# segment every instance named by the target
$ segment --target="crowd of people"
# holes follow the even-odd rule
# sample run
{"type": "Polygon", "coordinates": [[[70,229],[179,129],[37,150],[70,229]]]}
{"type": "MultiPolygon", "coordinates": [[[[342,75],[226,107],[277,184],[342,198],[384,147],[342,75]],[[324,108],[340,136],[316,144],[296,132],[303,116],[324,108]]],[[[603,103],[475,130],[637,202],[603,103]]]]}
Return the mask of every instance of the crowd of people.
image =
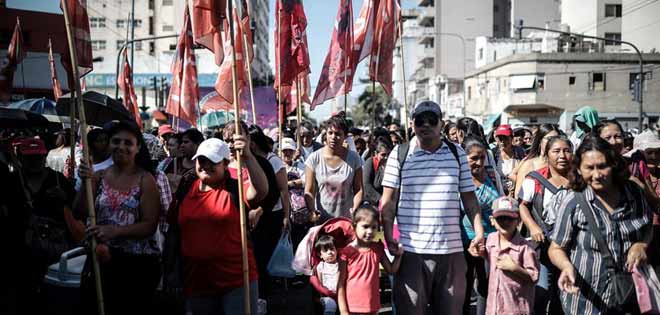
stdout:
{"type": "MultiPolygon", "coordinates": [[[[318,311],[324,314],[375,314],[381,309],[381,275],[390,274],[393,314],[638,314],[648,310],[634,289],[642,284],[660,288],[655,272],[660,270],[660,163],[660,139],[655,131],[649,129],[633,137],[615,120],[601,120],[594,108],[584,107],[575,114],[571,134],[552,124],[514,128],[503,123],[487,134],[475,119],[444,120],[439,104],[425,100],[414,107],[410,126],[391,125],[364,130],[351,126],[342,111],[316,126],[307,121],[283,130],[281,139],[269,137],[259,126],[231,122],[207,136],[195,128],[179,132],[167,124],[147,133],[131,122],[110,122],[87,133],[91,157],[85,161],[68,128],[53,135],[4,129],[0,159],[0,243],[15,259],[1,259],[3,285],[0,294],[0,313],[17,314],[45,313],[43,285],[48,266],[58,262],[63,252],[87,244],[92,235],[99,243],[94,250],[99,260],[106,314],[151,314],[157,297],[179,314],[243,314],[245,288],[249,287],[252,312],[276,313],[268,302],[277,280],[270,276],[268,266],[282,233],[289,233],[297,259],[308,254],[311,273],[283,281],[309,287],[318,311]],[[239,206],[245,204],[248,233],[249,286],[244,283],[239,206]],[[87,194],[93,195],[96,224],[90,222],[87,194]],[[70,159],[72,145],[77,156],[70,159]]],[[[96,313],[96,286],[91,259],[87,259],[81,275],[79,314],[96,313]]]]}

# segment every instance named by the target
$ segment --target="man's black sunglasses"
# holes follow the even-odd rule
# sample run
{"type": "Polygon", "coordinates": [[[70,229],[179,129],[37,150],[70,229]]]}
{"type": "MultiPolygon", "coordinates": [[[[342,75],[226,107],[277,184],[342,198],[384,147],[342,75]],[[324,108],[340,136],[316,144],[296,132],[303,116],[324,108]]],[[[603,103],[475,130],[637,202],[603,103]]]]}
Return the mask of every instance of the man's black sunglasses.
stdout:
{"type": "Polygon", "coordinates": [[[425,124],[427,123],[431,126],[435,126],[439,123],[439,119],[437,117],[433,116],[427,116],[423,115],[414,119],[414,123],[416,127],[421,127],[425,124]]]}

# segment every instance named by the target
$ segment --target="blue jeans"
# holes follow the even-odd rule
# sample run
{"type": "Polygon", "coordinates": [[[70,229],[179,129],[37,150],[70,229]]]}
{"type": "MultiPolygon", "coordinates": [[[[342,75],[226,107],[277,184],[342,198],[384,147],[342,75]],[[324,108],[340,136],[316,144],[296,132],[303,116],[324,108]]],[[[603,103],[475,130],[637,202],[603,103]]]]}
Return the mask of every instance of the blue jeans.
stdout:
{"type": "Polygon", "coordinates": [[[539,279],[536,285],[534,307],[534,313],[540,315],[547,314],[558,315],[564,314],[559,296],[558,279],[560,272],[550,261],[547,252],[549,246],[547,244],[543,244],[538,248],[541,250],[540,257],[539,279]]]}
{"type": "MultiPolygon", "coordinates": [[[[218,314],[233,315],[245,314],[244,303],[244,288],[240,287],[229,292],[223,295],[208,295],[191,297],[187,299],[187,306],[193,315],[214,315],[218,314]]],[[[258,282],[255,280],[250,283],[250,309],[252,314],[256,314],[258,294],[258,282]]]]}
{"type": "Polygon", "coordinates": [[[335,315],[338,309],[338,307],[337,303],[333,298],[327,297],[321,297],[320,299],[321,303],[323,306],[323,314],[326,315],[335,315]]]}

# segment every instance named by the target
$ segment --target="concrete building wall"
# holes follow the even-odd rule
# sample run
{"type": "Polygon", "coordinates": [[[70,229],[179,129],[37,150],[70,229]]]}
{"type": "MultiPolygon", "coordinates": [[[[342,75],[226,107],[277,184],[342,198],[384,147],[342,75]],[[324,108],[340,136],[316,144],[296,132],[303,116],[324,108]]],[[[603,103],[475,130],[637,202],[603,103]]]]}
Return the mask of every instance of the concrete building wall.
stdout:
{"type": "MultiPolygon", "coordinates": [[[[606,17],[606,5],[621,5],[623,0],[563,0],[561,8],[561,21],[570,26],[572,32],[593,36],[605,37],[605,33],[621,33],[621,17],[606,17]]],[[[623,5],[623,12],[627,9],[623,5]]]]}
{"type": "MultiPolygon", "coordinates": [[[[401,54],[401,46],[397,46],[394,54],[393,79],[393,98],[400,104],[404,104],[404,99],[405,95],[403,87],[403,79],[402,66],[404,67],[406,78],[406,83],[410,83],[414,78],[414,71],[421,57],[425,52],[422,45],[419,45],[419,34],[422,30],[417,24],[417,19],[410,19],[405,21],[404,20],[403,35],[403,54],[401,54]]],[[[410,103],[408,108],[412,108],[410,103]]]]}
{"type": "MultiPolygon", "coordinates": [[[[466,91],[467,95],[466,114],[483,119],[493,114],[504,113],[503,122],[539,123],[546,121],[558,122],[559,118],[566,113],[572,114],[580,107],[587,105],[594,106],[605,117],[615,117],[621,119],[626,128],[636,127],[638,104],[632,100],[630,89],[630,74],[636,72],[635,57],[628,54],[532,54],[512,56],[495,64],[487,66],[470,75],[466,80],[466,91]],[[536,85],[533,89],[512,90],[513,76],[536,75],[536,85]],[[599,88],[600,84],[594,84],[594,73],[602,73],[604,77],[604,89],[599,88]]],[[[644,110],[649,116],[656,117],[660,114],[660,80],[648,80],[644,93],[644,110]]],[[[645,66],[655,76],[660,74],[660,55],[645,55],[645,59],[650,63],[645,66]]]]}
{"type": "MultiPolygon", "coordinates": [[[[560,10],[561,4],[561,0],[510,0],[510,16],[508,28],[510,37],[518,37],[515,27],[519,20],[523,20],[524,25],[538,27],[546,27],[546,25],[551,29],[558,29],[561,22],[561,14],[560,10]]],[[[532,32],[531,31],[523,31],[523,37],[525,37],[532,32]]]]}
{"type": "Polygon", "coordinates": [[[436,13],[435,24],[436,36],[435,41],[436,45],[435,68],[435,73],[446,75],[450,78],[462,78],[468,72],[474,69],[473,53],[475,45],[475,36],[493,36],[493,0],[465,0],[463,1],[436,1],[435,6],[436,13]],[[444,34],[458,34],[463,37],[463,41],[455,36],[443,35],[444,34]]]}
{"type": "Polygon", "coordinates": [[[653,49],[660,52],[660,38],[659,34],[660,30],[660,2],[656,1],[639,3],[639,1],[633,0],[622,0],[623,5],[622,28],[622,40],[634,43],[642,52],[649,52],[653,49]]]}

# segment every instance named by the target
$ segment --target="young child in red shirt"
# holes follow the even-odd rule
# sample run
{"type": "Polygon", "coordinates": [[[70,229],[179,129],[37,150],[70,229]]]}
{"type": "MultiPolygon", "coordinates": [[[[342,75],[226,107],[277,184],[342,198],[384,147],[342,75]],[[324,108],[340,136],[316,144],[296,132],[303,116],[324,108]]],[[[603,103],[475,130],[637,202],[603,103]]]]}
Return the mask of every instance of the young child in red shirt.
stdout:
{"type": "Polygon", "coordinates": [[[383,265],[385,271],[390,274],[395,273],[399,268],[404,248],[400,247],[395,256],[394,262],[390,262],[384,252],[384,246],[382,242],[373,242],[379,227],[379,213],[373,206],[364,204],[353,213],[353,226],[355,230],[356,239],[341,251],[339,286],[337,292],[340,311],[342,315],[351,314],[377,314],[380,308],[379,275],[379,264],[383,265]]]}

